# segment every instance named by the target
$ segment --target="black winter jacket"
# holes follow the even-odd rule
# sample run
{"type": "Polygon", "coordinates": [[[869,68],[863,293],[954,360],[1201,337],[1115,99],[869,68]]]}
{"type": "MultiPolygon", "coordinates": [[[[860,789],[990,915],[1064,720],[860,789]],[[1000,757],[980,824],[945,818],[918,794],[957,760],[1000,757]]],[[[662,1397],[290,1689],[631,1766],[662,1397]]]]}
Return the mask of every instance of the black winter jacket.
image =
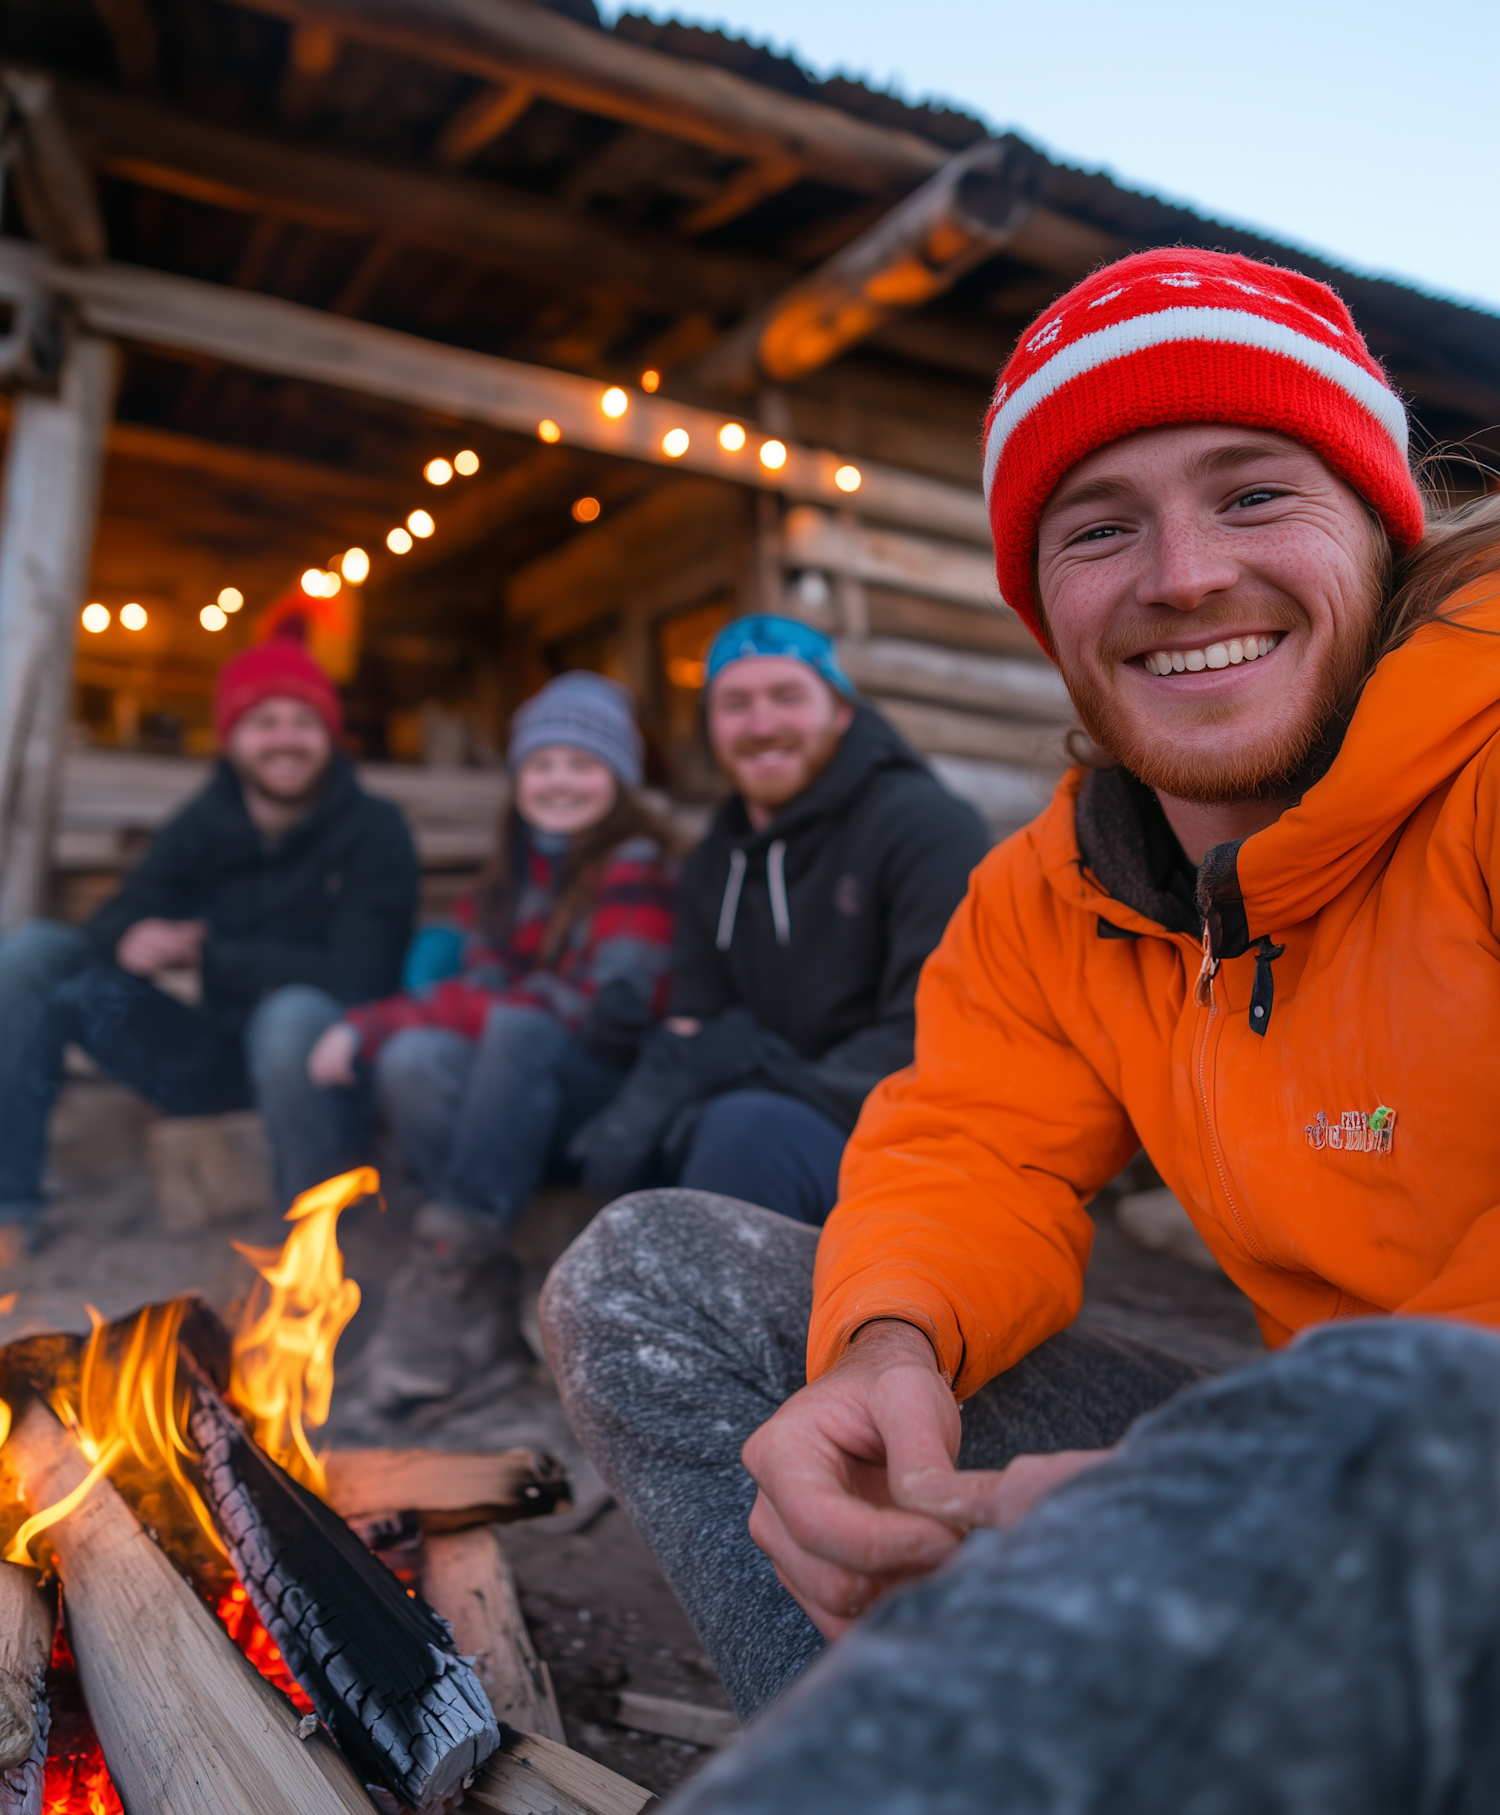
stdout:
{"type": "Polygon", "coordinates": [[[264,995],[285,984],[304,983],[322,988],[347,1005],[393,993],[413,928],[419,876],[413,840],[399,809],[362,791],[346,758],[336,754],[324,789],[310,812],[276,840],[261,834],[249,817],[237,775],[225,760],[207,787],[159,831],[121,889],[95,915],[86,930],[102,955],[111,957],[123,932],[142,918],[205,919],[211,927],[203,948],[204,1008],[229,1025],[242,1025],[264,995]]]}
{"type": "Polygon", "coordinates": [[[710,1022],[734,1007],[746,1008],[760,1026],[781,1037],[805,1063],[805,1089],[788,1072],[777,1085],[831,1113],[830,1087],[845,1107],[836,1118],[852,1128],[864,1097],[879,1079],[912,1062],[916,985],[921,966],[940,938],[990,840],[973,808],[949,794],[888,722],[861,705],[836,755],[822,775],[762,832],[753,831],[738,794],[720,807],[703,842],[686,859],[679,900],[671,1013],[710,1022]]]}

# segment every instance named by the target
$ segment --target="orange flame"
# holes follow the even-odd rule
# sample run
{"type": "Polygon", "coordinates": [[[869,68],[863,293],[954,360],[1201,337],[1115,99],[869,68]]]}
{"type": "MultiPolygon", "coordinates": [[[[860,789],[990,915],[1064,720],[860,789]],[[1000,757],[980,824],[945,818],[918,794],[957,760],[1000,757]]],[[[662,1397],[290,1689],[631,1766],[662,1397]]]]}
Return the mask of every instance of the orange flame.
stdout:
{"type": "MultiPolygon", "coordinates": [[[[281,1249],[256,1250],[236,1244],[260,1275],[233,1340],[228,1397],[246,1418],[260,1447],[320,1496],[327,1486],[321,1459],[313,1448],[306,1428],[327,1422],[334,1379],[333,1356],[338,1339],[360,1303],[359,1286],[346,1278],[335,1236],[338,1216],[348,1205],[379,1190],[378,1172],[368,1166],[340,1175],[298,1196],[286,1216],[293,1228],[281,1249]]],[[[177,1376],[178,1336],[191,1299],[146,1307],[124,1328],[111,1326],[90,1306],[92,1330],[83,1355],[76,1393],[58,1388],[48,1402],[72,1433],[92,1467],[84,1480],[63,1499],[26,1519],[5,1554],[7,1561],[36,1566],[29,1547],[33,1539],[82,1503],[100,1478],[131,1458],[149,1481],[168,1481],[219,1554],[226,1554],[212,1522],[183,1465],[197,1453],[183,1433],[188,1413],[189,1386],[177,1376]]],[[[0,1400],[0,1444],[9,1432],[11,1409],[0,1400]]]]}
{"type": "Polygon", "coordinates": [[[359,1306],[358,1283],[344,1277],[342,1255],[336,1243],[336,1222],[342,1210],[362,1197],[379,1193],[379,1174],[365,1166],[326,1181],[297,1197],[285,1218],[295,1226],[282,1248],[258,1250],[235,1243],[261,1276],[233,1342],[229,1399],[245,1416],[260,1447],[292,1475],[321,1496],[327,1491],[323,1461],[309,1441],[306,1425],[321,1426],[328,1418],[334,1379],[333,1355],[338,1339],[359,1306]]]}

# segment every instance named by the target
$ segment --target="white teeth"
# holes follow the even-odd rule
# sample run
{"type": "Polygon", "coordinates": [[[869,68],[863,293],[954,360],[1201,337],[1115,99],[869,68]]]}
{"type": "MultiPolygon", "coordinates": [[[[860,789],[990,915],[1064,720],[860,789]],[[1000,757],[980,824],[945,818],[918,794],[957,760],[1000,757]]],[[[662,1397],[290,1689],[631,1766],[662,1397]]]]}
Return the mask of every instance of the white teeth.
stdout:
{"type": "Polygon", "coordinates": [[[1215,670],[1256,660],[1272,651],[1280,640],[1278,636],[1254,636],[1212,644],[1201,650],[1150,652],[1142,659],[1147,672],[1163,676],[1174,673],[1215,670]]]}

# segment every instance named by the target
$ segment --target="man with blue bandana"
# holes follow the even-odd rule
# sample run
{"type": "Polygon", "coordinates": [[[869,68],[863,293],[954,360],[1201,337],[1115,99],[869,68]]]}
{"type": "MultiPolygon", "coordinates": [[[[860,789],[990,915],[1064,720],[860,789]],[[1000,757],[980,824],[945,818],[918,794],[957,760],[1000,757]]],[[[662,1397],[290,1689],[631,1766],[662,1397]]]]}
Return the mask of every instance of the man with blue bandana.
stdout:
{"type": "Polygon", "coordinates": [[[588,1183],[602,1195],[665,1179],[758,1204],[818,1225],[834,1204],[842,1149],[871,1087],[913,1058],[915,982],[990,841],[974,810],[948,793],[888,722],[858,700],[828,637],[793,619],[758,614],[731,622],[715,639],[706,661],[705,723],[715,760],[735,789],[687,860],[679,898],[671,1018],[649,1044],[626,1090],[579,1141],[588,1183]]]}

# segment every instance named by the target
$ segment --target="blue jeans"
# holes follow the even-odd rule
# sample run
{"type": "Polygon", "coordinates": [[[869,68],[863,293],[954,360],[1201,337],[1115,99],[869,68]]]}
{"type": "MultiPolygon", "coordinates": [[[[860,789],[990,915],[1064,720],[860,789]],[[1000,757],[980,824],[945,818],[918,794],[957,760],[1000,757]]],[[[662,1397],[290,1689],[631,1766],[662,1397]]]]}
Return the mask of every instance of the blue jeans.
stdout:
{"type": "Polygon", "coordinates": [[[704,1109],[678,1183],[680,1187],[740,1199],[811,1225],[822,1225],[837,1200],[840,1161],[847,1137],[833,1121],[799,1099],[761,1089],[732,1091],[711,1101],[704,1109]]]}
{"type": "Polygon", "coordinates": [[[501,1004],[493,1009],[477,1043],[441,1027],[405,1029],[386,1043],[376,1058],[376,1097],[405,1157],[431,1202],[513,1226],[550,1170],[561,1164],[567,1143],[580,1126],[618,1092],[627,1074],[598,1060],[553,1016],[538,1010],[501,1004]]]}
{"type": "Polygon", "coordinates": [[[279,1182],[288,1196],[353,1162],[354,1143],[346,1137],[352,1105],[323,1102],[305,1077],[306,1053],[322,1028],[338,1018],[343,1010],[326,992],[290,985],[265,997],[243,1030],[206,1010],[192,1008],[99,956],[78,928],[35,920],[0,942],[0,1220],[33,1224],[42,1216],[47,1124],[62,1078],[63,1048],[73,1041],[118,1081],[135,1088],[170,1116],[214,1114],[255,1105],[262,1109],[277,1150],[279,1182]]]}

